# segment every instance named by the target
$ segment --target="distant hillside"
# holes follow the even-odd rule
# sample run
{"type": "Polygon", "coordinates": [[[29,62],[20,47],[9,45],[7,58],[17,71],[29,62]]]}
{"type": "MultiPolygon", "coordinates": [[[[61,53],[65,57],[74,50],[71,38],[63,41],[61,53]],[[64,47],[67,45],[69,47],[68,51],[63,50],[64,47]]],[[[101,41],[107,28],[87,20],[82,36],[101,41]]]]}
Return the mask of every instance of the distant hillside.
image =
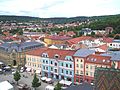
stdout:
{"type": "Polygon", "coordinates": [[[97,20],[95,19],[99,20],[106,19],[104,20],[112,18],[116,19],[120,18],[120,14],[118,15],[113,15],[99,16],[87,17],[83,16],[73,17],[68,18],[64,17],[65,18],[61,17],[55,18],[57,17],[53,18],[40,18],[36,17],[24,16],[14,16],[4,15],[0,15],[0,21],[14,21],[14,20],[23,22],[26,21],[30,21],[43,20],[53,23],[66,23],[80,21],[81,22],[85,21],[89,19],[90,20],[97,20]]]}
{"type": "Polygon", "coordinates": [[[114,28],[116,31],[116,29],[120,31],[120,14],[116,15],[112,15],[100,16],[87,17],[83,16],[76,17],[66,18],[60,18],[62,17],[56,18],[40,18],[36,17],[22,16],[12,16],[0,15],[0,21],[13,21],[15,20],[19,22],[20,20],[20,22],[29,21],[38,21],[36,22],[45,21],[50,22],[55,24],[59,24],[68,23],[80,21],[79,22],[87,21],[91,21],[93,22],[84,24],[78,28],[76,29],[80,30],[80,28],[89,27],[87,28],[96,29],[104,29],[106,27],[110,26],[114,28]]]}
{"type": "Polygon", "coordinates": [[[0,15],[0,21],[16,21],[21,22],[28,21],[32,21],[39,20],[39,18],[35,17],[23,16],[12,16],[4,15],[0,15]]]}

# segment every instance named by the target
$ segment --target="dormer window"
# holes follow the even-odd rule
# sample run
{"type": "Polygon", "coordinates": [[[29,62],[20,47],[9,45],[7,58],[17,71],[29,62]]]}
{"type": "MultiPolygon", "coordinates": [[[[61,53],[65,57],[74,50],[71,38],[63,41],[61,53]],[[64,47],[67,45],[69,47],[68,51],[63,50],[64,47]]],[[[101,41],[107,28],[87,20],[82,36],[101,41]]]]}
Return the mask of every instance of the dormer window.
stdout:
{"type": "Polygon", "coordinates": [[[59,55],[57,54],[53,57],[55,58],[59,58],[59,55]]]}
{"type": "Polygon", "coordinates": [[[71,56],[67,56],[66,55],[65,60],[73,61],[73,58],[71,56]]]}
{"type": "Polygon", "coordinates": [[[48,57],[48,54],[47,53],[43,53],[42,56],[43,57],[48,57]]]}

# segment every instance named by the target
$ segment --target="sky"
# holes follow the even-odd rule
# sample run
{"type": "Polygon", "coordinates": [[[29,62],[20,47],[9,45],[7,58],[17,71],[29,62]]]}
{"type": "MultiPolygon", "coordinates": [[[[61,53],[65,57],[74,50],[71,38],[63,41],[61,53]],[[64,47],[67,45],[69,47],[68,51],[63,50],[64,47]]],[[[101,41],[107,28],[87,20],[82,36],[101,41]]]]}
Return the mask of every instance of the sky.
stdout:
{"type": "Polygon", "coordinates": [[[84,16],[92,16],[109,15],[120,14],[120,0],[0,0],[0,15],[12,15],[25,16],[29,16],[45,18],[54,17],[67,17],[84,16]]]}

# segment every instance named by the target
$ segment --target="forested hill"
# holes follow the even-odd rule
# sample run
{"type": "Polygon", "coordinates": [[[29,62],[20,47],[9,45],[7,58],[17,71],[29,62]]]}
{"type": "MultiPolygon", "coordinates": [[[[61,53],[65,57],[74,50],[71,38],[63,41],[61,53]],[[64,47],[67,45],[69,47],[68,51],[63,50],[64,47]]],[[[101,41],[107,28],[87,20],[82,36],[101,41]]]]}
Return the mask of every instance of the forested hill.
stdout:
{"type": "Polygon", "coordinates": [[[83,16],[73,17],[68,18],[64,17],[63,19],[63,17],[53,18],[40,18],[36,17],[22,16],[14,16],[0,15],[0,21],[14,21],[14,20],[19,22],[20,20],[20,22],[29,21],[47,21],[53,23],[61,24],[66,23],[76,22],[79,21],[79,22],[88,21],[88,20],[91,21],[99,20],[100,21],[105,21],[103,20],[107,21],[106,20],[111,22],[111,20],[115,22],[114,20],[115,20],[119,21],[120,17],[120,14],[116,15],[99,16],[87,17],[83,16]]]}
{"type": "Polygon", "coordinates": [[[20,22],[31,21],[35,21],[41,19],[37,17],[24,16],[14,16],[4,15],[0,15],[0,21],[16,21],[20,22]]]}

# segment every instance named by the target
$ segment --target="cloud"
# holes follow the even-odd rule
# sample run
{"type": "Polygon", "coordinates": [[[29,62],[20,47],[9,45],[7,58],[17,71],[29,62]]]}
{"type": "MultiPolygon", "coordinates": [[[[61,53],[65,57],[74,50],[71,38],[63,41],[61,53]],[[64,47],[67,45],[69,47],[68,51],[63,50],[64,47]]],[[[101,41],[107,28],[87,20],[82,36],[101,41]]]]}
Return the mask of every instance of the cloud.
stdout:
{"type": "Polygon", "coordinates": [[[63,17],[80,16],[87,16],[100,15],[104,15],[115,14],[120,12],[120,5],[118,5],[120,2],[119,0],[0,0],[0,14],[18,15],[32,16],[43,17],[63,17]]]}

